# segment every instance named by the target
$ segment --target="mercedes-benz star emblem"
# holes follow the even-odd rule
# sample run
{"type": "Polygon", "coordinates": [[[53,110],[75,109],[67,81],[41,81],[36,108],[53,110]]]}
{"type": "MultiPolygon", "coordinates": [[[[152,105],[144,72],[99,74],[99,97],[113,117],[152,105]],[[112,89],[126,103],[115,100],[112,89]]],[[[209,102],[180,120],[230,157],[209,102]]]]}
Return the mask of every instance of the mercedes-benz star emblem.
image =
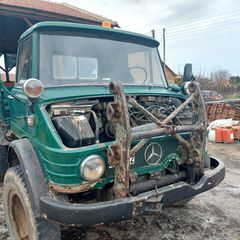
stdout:
{"type": "Polygon", "coordinates": [[[160,161],[162,154],[162,150],[161,146],[157,143],[153,143],[149,144],[145,150],[144,154],[145,162],[150,165],[155,165],[160,161]]]}

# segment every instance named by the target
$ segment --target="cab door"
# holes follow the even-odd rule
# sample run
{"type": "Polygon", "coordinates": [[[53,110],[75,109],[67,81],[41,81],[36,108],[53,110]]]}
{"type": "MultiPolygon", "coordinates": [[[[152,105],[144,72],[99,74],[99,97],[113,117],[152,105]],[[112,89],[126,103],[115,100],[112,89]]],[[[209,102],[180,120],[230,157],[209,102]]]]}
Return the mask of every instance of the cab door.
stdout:
{"type": "Polygon", "coordinates": [[[20,43],[18,48],[17,71],[16,82],[15,87],[11,90],[12,96],[8,95],[11,115],[11,130],[16,134],[18,138],[23,138],[21,137],[27,136],[28,129],[27,120],[29,108],[28,105],[28,97],[24,94],[22,86],[24,82],[28,79],[32,77],[32,59],[31,55],[32,49],[32,38],[30,37],[20,43]]]}

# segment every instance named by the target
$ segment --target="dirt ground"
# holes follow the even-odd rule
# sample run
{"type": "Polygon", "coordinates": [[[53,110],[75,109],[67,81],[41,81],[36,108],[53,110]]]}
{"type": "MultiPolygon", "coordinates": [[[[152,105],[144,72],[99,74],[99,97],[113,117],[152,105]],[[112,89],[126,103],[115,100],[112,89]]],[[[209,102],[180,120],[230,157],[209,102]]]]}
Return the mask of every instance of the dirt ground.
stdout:
{"type": "MultiPolygon", "coordinates": [[[[210,154],[224,161],[226,168],[226,176],[223,182],[215,188],[194,198],[191,202],[184,207],[173,207],[164,209],[160,212],[153,214],[148,214],[136,217],[132,220],[103,226],[91,227],[87,229],[73,229],[64,231],[62,240],[77,240],[81,239],[86,240],[122,240],[120,239],[129,240],[154,240],[167,239],[186,240],[191,239],[198,240],[203,239],[240,240],[240,143],[232,144],[209,144],[209,150],[210,154]]],[[[4,221],[2,206],[2,200],[0,203],[0,240],[8,240],[7,231],[4,221]]],[[[0,188],[0,199],[2,194],[2,188],[0,188]]]]}

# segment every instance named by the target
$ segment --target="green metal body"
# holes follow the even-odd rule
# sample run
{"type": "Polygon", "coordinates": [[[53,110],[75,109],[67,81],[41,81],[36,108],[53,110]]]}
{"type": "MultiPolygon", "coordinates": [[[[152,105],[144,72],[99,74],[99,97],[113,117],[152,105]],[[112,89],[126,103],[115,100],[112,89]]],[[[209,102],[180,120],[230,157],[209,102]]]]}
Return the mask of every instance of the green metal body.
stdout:
{"type": "MultiPolygon", "coordinates": [[[[14,97],[10,96],[6,87],[1,84],[0,86],[4,96],[1,102],[4,101],[5,109],[0,108],[0,119],[7,122],[11,131],[16,135],[18,139],[28,138],[32,144],[36,152],[44,172],[46,179],[57,185],[72,186],[79,185],[85,181],[80,174],[80,165],[84,158],[92,154],[96,154],[102,156],[106,164],[106,170],[103,176],[93,187],[94,189],[114,180],[114,172],[112,168],[109,168],[106,154],[107,148],[112,142],[103,143],[74,149],[65,147],[61,141],[45,109],[48,104],[77,99],[83,99],[89,97],[103,97],[110,96],[108,86],[72,86],[46,88],[43,94],[35,103],[35,113],[31,112],[29,105],[29,100],[24,93],[21,85],[17,83],[14,87],[9,89],[14,97]],[[27,119],[30,115],[34,115],[34,127],[29,126],[27,119]],[[10,109],[10,114],[5,117],[3,113],[6,109],[10,109]]],[[[158,42],[151,38],[141,35],[118,30],[70,23],[40,23],[29,29],[20,37],[20,43],[30,37],[32,38],[32,77],[38,78],[38,35],[40,31],[49,31],[61,29],[68,31],[84,31],[98,36],[102,33],[116,35],[121,39],[130,39],[139,43],[149,44],[151,46],[158,46],[158,42]]],[[[175,164],[179,159],[177,153],[178,141],[174,138],[170,136],[164,136],[162,137],[152,138],[151,141],[160,143],[163,149],[163,153],[160,164],[152,166],[144,166],[144,161],[143,157],[145,148],[141,149],[136,155],[135,160],[135,164],[130,166],[139,174],[149,173],[153,171],[166,169],[171,163],[175,164]]],[[[170,96],[184,99],[185,97],[183,93],[168,88],[139,86],[125,86],[124,90],[126,94],[135,95],[149,95],[170,96]]]]}

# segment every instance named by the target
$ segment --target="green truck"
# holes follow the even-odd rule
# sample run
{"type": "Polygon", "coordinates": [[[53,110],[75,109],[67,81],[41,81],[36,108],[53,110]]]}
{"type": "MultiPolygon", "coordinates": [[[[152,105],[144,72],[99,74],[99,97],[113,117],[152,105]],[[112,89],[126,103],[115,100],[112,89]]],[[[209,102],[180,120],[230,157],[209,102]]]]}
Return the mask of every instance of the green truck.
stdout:
{"type": "Polygon", "coordinates": [[[170,205],[186,203],[196,195],[214,187],[223,180],[225,173],[224,164],[219,160],[208,156],[206,138],[207,121],[204,102],[199,86],[191,77],[191,65],[186,65],[183,84],[181,87],[167,83],[158,51],[159,42],[150,37],[117,29],[63,22],[42,22],[33,26],[23,33],[19,41],[16,68],[16,83],[1,82],[0,131],[0,177],[3,182],[3,197],[5,216],[10,239],[60,239],[61,225],[85,226],[108,223],[130,219],[135,215],[150,211],[155,212],[170,205]]]}

